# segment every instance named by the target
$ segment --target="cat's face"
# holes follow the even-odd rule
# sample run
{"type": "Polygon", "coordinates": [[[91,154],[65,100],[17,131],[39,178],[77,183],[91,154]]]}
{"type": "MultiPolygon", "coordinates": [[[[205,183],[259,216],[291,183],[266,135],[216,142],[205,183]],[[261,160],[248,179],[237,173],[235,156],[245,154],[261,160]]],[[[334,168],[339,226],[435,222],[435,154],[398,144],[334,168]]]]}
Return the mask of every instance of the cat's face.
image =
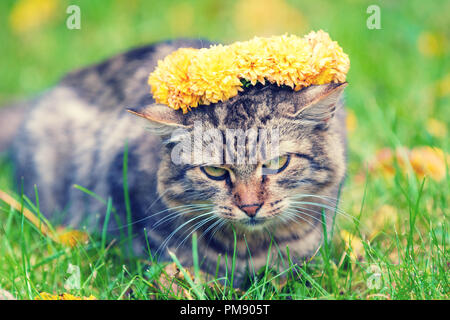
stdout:
{"type": "Polygon", "coordinates": [[[184,115],[165,106],[150,106],[140,114],[153,122],[164,135],[168,142],[165,146],[158,175],[158,191],[168,206],[174,208],[193,204],[194,210],[186,210],[186,217],[199,219],[195,222],[205,221],[205,226],[215,223],[231,223],[239,229],[258,231],[270,226],[288,226],[294,223],[305,224],[317,224],[312,220],[320,218],[320,209],[306,203],[312,201],[319,203],[340,183],[346,170],[343,144],[337,131],[342,130],[335,114],[344,85],[311,86],[298,92],[273,86],[251,88],[226,102],[199,107],[184,115]],[[180,161],[180,150],[185,154],[180,161]]]}

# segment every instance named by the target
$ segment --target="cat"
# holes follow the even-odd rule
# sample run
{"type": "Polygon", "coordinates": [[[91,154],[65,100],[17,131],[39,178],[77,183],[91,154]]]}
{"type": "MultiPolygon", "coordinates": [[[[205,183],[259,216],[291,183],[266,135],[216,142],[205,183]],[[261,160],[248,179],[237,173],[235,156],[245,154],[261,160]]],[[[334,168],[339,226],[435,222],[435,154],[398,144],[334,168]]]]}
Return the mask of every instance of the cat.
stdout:
{"type": "MultiPolygon", "coordinates": [[[[313,85],[298,91],[270,84],[250,86],[228,101],[197,107],[186,114],[155,102],[146,83],[148,75],[162,58],[180,47],[202,48],[211,46],[208,41],[180,39],[158,43],[129,51],[98,64],[68,74],[56,85],[31,101],[26,109],[17,108],[23,120],[10,149],[15,168],[18,185],[28,197],[34,199],[36,184],[39,197],[40,210],[54,222],[77,228],[85,227],[91,231],[99,230],[105,221],[106,203],[98,199],[111,197],[114,211],[108,225],[111,236],[115,237],[132,227],[134,251],[141,255],[149,250],[163,261],[170,261],[169,252],[173,252],[184,266],[192,266],[191,236],[196,231],[200,266],[207,274],[222,276],[231,271],[232,257],[235,256],[235,279],[240,279],[265,265],[270,252],[272,267],[287,257],[287,247],[292,261],[299,264],[316,253],[324,239],[324,223],[330,231],[346,169],[346,144],[345,111],[341,97],[347,83],[313,85]],[[223,133],[228,129],[278,129],[278,154],[264,162],[253,163],[211,164],[174,163],[172,155],[177,143],[173,133],[178,130],[190,133],[198,122],[206,129],[217,129],[223,133]],[[73,186],[79,185],[95,193],[97,198],[73,186]],[[265,175],[263,169],[272,170],[265,175]]],[[[249,148],[250,139],[244,139],[244,149],[249,148]]],[[[1,116],[6,119],[6,110],[1,116]]]]}

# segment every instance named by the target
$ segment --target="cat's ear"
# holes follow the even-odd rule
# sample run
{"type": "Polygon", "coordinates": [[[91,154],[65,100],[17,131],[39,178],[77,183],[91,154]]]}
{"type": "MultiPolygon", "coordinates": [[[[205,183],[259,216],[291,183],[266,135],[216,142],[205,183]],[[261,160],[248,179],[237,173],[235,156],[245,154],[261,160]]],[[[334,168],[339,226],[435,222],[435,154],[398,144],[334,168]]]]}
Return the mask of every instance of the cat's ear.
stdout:
{"type": "Polygon", "coordinates": [[[175,130],[180,128],[182,129],[186,129],[190,128],[190,125],[184,124],[183,113],[179,110],[175,110],[165,105],[157,104],[152,104],[139,108],[128,108],[127,111],[133,114],[145,119],[147,121],[147,125],[152,132],[159,135],[164,135],[169,134],[175,130]]]}
{"type": "Polygon", "coordinates": [[[296,93],[297,97],[293,100],[296,101],[295,106],[286,112],[287,116],[308,121],[326,122],[334,116],[336,108],[345,88],[349,84],[346,82],[344,83],[335,83],[320,85],[314,85],[306,88],[296,93]]]}

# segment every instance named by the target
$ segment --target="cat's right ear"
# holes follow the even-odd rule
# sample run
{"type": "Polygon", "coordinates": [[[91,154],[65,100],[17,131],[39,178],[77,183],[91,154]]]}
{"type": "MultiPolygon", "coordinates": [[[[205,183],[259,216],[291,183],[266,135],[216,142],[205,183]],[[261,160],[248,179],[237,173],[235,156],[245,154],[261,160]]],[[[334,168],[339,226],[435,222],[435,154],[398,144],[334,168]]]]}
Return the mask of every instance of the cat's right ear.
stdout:
{"type": "Polygon", "coordinates": [[[348,82],[342,83],[334,83],[319,85],[312,85],[299,91],[293,93],[293,99],[296,103],[290,105],[288,110],[284,110],[286,116],[294,118],[316,122],[326,122],[331,119],[334,115],[339,101],[348,82]]]}
{"type": "Polygon", "coordinates": [[[183,113],[179,110],[175,110],[165,105],[157,104],[150,104],[152,105],[145,106],[141,108],[128,108],[127,111],[142,118],[146,120],[149,128],[156,134],[160,135],[164,135],[172,133],[175,129],[188,129],[192,126],[184,123],[183,113]]]}

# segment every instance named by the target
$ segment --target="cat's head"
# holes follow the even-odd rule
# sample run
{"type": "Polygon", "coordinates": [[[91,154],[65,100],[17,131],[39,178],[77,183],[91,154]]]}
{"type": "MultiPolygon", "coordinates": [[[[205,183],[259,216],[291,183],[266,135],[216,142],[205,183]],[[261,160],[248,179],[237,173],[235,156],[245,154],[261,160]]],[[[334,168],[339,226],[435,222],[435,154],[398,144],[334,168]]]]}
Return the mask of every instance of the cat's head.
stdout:
{"type": "MultiPolygon", "coordinates": [[[[311,223],[309,216],[318,216],[301,208],[311,207],[303,202],[325,199],[336,191],[345,174],[345,165],[343,125],[339,115],[341,111],[339,100],[347,83],[311,86],[296,92],[289,88],[281,88],[274,85],[259,85],[249,88],[227,101],[207,106],[200,106],[183,115],[180,110],[174,110],[166,106],[154,104],[134,112],[148,120],[152,130],[163,136],[165,144],[158,175],[158,191],[167,205],[172,208],[193,205],[197,210],[187,210],[185,215],[190,217],[204,215],[198,221],[210,218],[209,222],[226,221],[245,230],[260,230],[268,226],[280,226],[292,224],[294,220],[302,224],[311,223]],[[298,219],[299,212],[305,213],[304,219],[298,219]]],[[[317,214],[319,208],[313,208],[317,214]]]]}

